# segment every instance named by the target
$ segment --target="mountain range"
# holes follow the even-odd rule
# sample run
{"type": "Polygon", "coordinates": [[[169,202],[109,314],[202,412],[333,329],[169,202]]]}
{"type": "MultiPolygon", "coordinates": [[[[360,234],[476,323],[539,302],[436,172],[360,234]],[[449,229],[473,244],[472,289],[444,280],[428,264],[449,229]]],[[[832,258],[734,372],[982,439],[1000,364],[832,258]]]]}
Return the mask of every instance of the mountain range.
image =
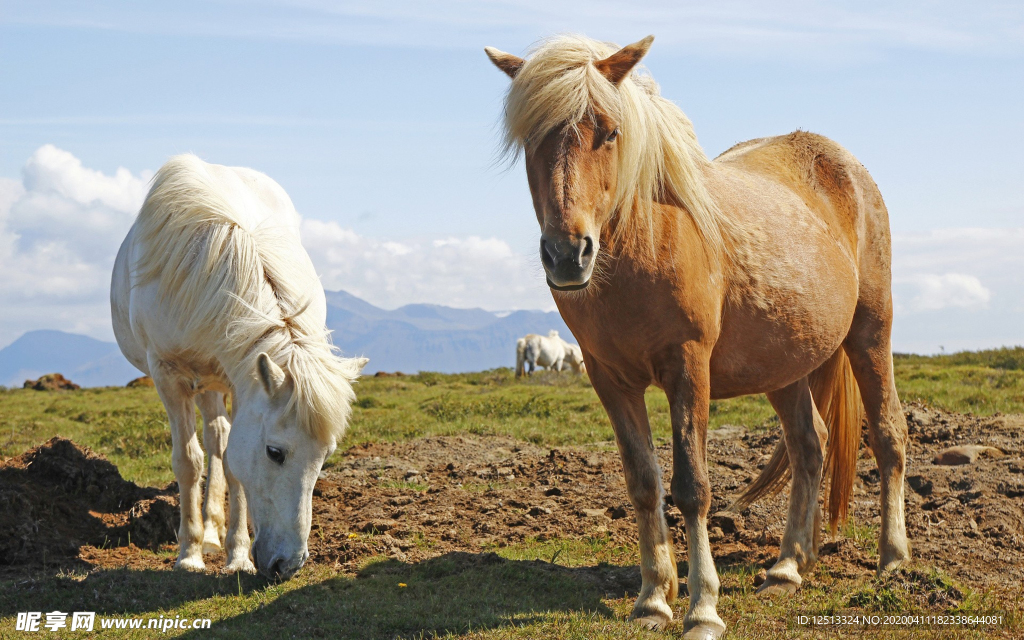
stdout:
{"type": "MultiPolygon", "coordinates": [[[[430,304],[411,304],[392,310],[382,309],[344,291],[327,292],[327,326],[333,331],[332,338],[344,356],[364,356],[371,359],[363,373],[370,374],[380,371],[414,373],[420,371],[457,372],[478,371],[515,364],[515,340],[529,333],[545,333],[554,328],[568,340],[572,336],[557,312],[525,311],[497,313],[479,309],[462,309],[430,304]]],[[[53,330],[39,330],[26,333],[0,351],[0,385],[20,387],[25,380],[49,373],[59,372],[82,386],[121,386],[141,374],[125,360],[116,344],[80,335],[53,330]]]]}

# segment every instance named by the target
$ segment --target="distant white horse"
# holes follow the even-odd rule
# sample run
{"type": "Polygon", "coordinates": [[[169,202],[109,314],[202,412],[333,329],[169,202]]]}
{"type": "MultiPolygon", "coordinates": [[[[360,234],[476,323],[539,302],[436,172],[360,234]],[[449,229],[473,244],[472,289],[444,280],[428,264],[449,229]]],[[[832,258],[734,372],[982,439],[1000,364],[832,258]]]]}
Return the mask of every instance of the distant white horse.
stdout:
{"type": "Polygon", "coordinates": [[[525,373],[531,376],[536,366],[546,367],[550,370],[561,371],[568,365],[578,374],[586,373],[582,352],[579,346],[571,344],[560,338],[558,331],[552,329],[546,337],[535,334],[530,334],[517,341],[517,351],[516,377],[520,377],[525,373]],[[528,371],[524,368],[529,365],[528,371]]]}
{"type": "Polygon", "coordinates": [[[254,170],[207,164],[190,154],[172,158],[157,174],[136,221],[119,250],[112,277],[111,300],[114,332],[121,350],[132,364],[151,375],[169,417],[172,439],[172,465],[179,486],[181,517],[177,569],[204,570],[203,553],[218,553],[226,539],[228,572],[259,570],[269,576],[289,577],[307,560],[312,491],[320,469],[346,428],[355,381],[366,359],[341,359],[334,354],[326,328],[326,299],[316,271],[299,241],[298,217],[288,196],[276,182],[254,170]],[[203,514],[200,509],[203,452],[196,438],[193,400],[204,420],[204,443],[209,455],[208,488],[203,514]],[[254,538],[250,563],[247,510],[253,520],[254,538]],[[226,526],[223,507],[225,481],[228,489],[229,512],[226,526]],[[226,415],[224,393],[232,396],[231,423],[226,415]]]}

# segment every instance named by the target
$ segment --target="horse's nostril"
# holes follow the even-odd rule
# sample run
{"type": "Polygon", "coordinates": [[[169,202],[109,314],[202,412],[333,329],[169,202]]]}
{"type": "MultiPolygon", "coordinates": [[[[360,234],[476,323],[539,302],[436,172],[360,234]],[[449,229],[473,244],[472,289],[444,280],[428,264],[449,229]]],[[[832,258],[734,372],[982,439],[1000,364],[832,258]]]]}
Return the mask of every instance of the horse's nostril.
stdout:
{"type": "Polygon", "coordinates": [[[590,236],[583,237],[583,242],[584,246],[581,254],[584,258],[588,257],[593,254],[593,249],[594,243],[590,236]]]}
{"type": "Polygon", "coordinates": [[[283,559],[279,558],[274,561],[270,568],[270,573],[273,575],[280,575],[284,572],[282,571],[283,559]]]}
{"type": "Polygon", "coordinates": [[[557,262],[554,250],[551,244],[546,241],[543,237],[541,240],[541,259],[544,266],[550,269],[554,267],[557,262]]]}

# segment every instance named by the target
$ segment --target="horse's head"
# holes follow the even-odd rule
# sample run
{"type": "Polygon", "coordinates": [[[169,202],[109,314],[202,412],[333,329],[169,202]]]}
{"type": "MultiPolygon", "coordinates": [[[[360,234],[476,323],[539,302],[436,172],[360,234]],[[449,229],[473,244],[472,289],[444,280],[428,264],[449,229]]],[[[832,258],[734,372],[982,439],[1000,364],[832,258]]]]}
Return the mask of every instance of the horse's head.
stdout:
{"type": "MultiPolygon", "coordinates": [[[[307,540],[311,527],[312,493],[322,465],[335,449],[337,439],[344,431],[353,394],[350,383],[358,374],[365,360],[345,360],[338,363],[337,370],[344,373],[335,380],[326,375],[330,388],[324,390],[330,397],[312,409],[317,418],[335,422],[311,428],[307,398],[296,390],[297,381],[264,353],[260,353],[256,361],[256,376],[260,382],[246,392],[242,390],[228,443],[225,460],[227,471],[241,483],[255,534],[252,549],[253,562],[263,574],[272,578],[288,578],[302,566],[308,557],[307,540]]],[[[302,390],[309,394],[308,384],[302,390]]]]}
{"type": "Polygon", "coordinates": [[[601,246],[602,233],[623,199],[619,183],[620,163],[633,163],[642,132],[622,129],[624,102],[618,97],[619,86],[646,53],[653,40],[653,35],[602,58],[594,59],[592,50],[560,48],[540,49],[529,61],[489,47],[485,50],[491,61],[514,80],[506,106],[507,147],[522,148],[535,210],[541,229],[540,254],[550,288],[562,291],[584,289],[590,282],[601,246]]]}
{"type": "Polygon", "coordinates": [[[566,346],[566,359],[577,374],[585,374],[587,373],[582,351],[578,345],[570,344],[566,346]]]}

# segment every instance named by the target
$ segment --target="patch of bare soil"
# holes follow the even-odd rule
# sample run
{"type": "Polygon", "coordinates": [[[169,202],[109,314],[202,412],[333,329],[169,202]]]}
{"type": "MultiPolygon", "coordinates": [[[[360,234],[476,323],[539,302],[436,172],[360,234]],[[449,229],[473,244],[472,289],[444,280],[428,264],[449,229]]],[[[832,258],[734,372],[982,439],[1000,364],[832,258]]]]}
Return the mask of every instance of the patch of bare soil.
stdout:
{"type": "MultiPolygon", "coordinates": [[[[368,557],[382,555],[402,561],[419,561],[454,552],[481,553],[526,539],[571,538],[604,535],[623,545],[636,545],[635,516],[627,498],[619,456],[611,447],[547,449],[505,438],[463,436],[429,438],[403,443],[358,445],[322,474],[314,492],[313,527],[309,541],[311,561],[354,573],[368,557]]],[[[1024,582],[1024,416],[978,417],[950,414],[915,404],[906,406],[911,440],[908,451],[907,524],[915,558],[971,586],[983,587],[1024,582]],[[992,447],[968,464],[952,466],[933,463],[946,448],[965,445],[992,447]]],[[[59,487],[66,499],[47,507],[75,514],[46,520],[45,541],[32,542],[28,533],[9,536],[11,512],[27,513],[28,506],[5,507],[1,522],[3,558],[32,558],[43,544],[69,553],[82,543],[100,546],[98,540],[132,525],[132,508],[140,501],[158,499],[174,505],[172,497],[137,488],[114,500],[117,491],[91,490],[99,481],[73,480],[71,489],[62,488],[72,471],[43,475],[45,487],[59,487]],[[76,521],[88,510],[92,529],[76,521]],[[10,539],[21,541],[12,556],[10,539]]],[[[740,515],[716,514],[709,523],[713,552],[720,565],[751,564],[767,567],[775,560],[784,526],[785,494],[759,503],[740,515]]],[[[710,433],[709,469],[714,495],[712,514],[724,510],[766,462],[780,435],[730,426],[710,433]]],[[[878,558],[842,535],[832,540],[826,532],[820,555],[820,563],[836,577],[858,577],[873,573],[878,558]]],[[[862,533],[873,542],[878,528],[866,532],[864,525],[879,524],[878,472],[868,450],[863,450],[850,512],[862,533]]],[[[78,558],[95,566],[170,566],[171,558],[140,553],[133,547],[102,549],[84,546],[78,558]]],[[[18,465],[7,464],[0,472],[3,505],[12,504],[7,473],[19,472],[23,490],[39,497],[45,491],[29,487],[33,451],[18,465]]],[[[664,507],[682,560],[686,549],[680,515],[668,498],[664,507]]],[[[47,518],[45,508],[35,507],[31,517],[17,517],[13,523],[24,532],[27,523],[47,518]]],[[[671,451],[666,447],[658,451],[667,482],[670,477],[671,451]]],[[[177,514],[171,513],[162,540],[172,541],[177,514]]],[[[912,573],[901,572],[891,579],[925,584],[912,573]]],[[[207,558],[207,567],[216,570],[224,559],[207,558]]],[[[621,580],[635,580],[634,569],[621,580]]]]}
{"type": "Polygon", "coordinates": [[[172,487],[162,490],[140,487],[123,479],[115,466],[103,457],[66,439],[54,438],[47,443],[0,464],[0,566],[26,566],[74,564],[82,547],[106,547],[128,545],[129,538],[134,545],[153,547],[176,540],[177,514],[177,499],[171,499],[172,487]]]}

